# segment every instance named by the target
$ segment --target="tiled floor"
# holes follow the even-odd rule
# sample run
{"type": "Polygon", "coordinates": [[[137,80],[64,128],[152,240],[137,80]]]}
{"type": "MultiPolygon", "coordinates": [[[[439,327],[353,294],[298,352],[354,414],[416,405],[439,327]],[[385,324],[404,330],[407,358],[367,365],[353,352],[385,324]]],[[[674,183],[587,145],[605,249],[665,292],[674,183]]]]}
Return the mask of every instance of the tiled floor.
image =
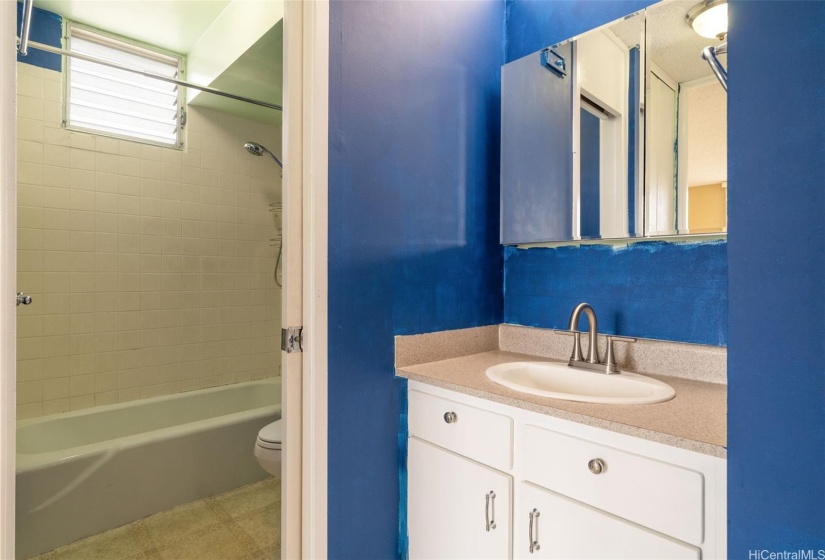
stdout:
{"type": "Polygon", "coordinates": [[[220,495],[177,507],[115,529],[86,538],[37,557],[32,560],[280,560],[280,520],[281,492],[280,479],[274,477],[220,495]]]}

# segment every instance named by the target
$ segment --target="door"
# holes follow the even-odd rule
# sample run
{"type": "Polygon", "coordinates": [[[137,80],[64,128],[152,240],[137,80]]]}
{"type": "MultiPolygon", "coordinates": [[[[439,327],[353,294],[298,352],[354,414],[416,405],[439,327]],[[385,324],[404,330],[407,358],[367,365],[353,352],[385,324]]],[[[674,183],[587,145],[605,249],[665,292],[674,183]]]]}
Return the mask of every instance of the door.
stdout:
{"type": "Polygon", "coordinates": [[[674,87],[656,73],[650,72],[651,78],[647,109],[648,135],[647,144],[649,168],[647,203],[647,216],[646,235],[676,234],[675,198],[676,194],[675,171],[676,114],[677,96],[674,87]]]}
{"type": "Polygon", "coordinates": [[[408,460],[408,506],[409,558],[414,559],[511,559],[510,532],[512,481],[510,476],[415,438],[410,438],[408,460]]]}
{"type": "Polygon", "coordinates": [[[519,488],[520,509],[517,513],[515,544],[515,557],[521,559],[563,559],[567,560],[590,559],[635,560],[700,559],[702,554],[699,549],[550,491],[527,483],[520,483],[519,488]]]}
{"type": "MultiPolygon", "coordinates": [[[[501,244],[549,241],[573,240],[572,212],[573,208],[573,150],[572,74],[560,75],[543,63],[539,53],[534,53],[501,67],[502,93],[501,110],[501,244]]],[[[572,43],[552,49],[548,54],[552,61],[564,61],[569,69],[572,64],[572,43]]]]}

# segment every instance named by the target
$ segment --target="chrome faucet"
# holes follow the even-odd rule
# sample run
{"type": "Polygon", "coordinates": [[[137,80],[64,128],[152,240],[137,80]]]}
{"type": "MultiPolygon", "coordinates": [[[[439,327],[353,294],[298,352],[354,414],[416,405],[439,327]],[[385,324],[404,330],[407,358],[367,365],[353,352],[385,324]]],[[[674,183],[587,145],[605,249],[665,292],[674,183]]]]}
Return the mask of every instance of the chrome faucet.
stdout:
{"type": "Polygon", "coordinates": [[[578,324],[582,311],[587,315],[589,326],[589,345],[586,363],[591,364],[600,364],[599,360],[597,344],[598,335],[597,324],[597,319],[594,309],[587,303],[581,303],[576,306],[571,314],[568,327],[568,330],[574,334],[574,348],[569,365],[574,366],[575,363],[582,362],[582,353],[580,341],[580,333],[578,330],[578,324]]]}
{"type": "Polygon", "coordinates": [[[571,314],[567,331],[555,331],[561,334],[572,334],[574,338],[574,348],[568,364],[569,367],[584,369],[609,374],[616,374],[620,373],[618,365],[615,361],[613,342],[636,342],[635,338],[622,337],[610,335],[606,336],[607,341],[606,356],[604,362],[600,362],[598,350],[598,332],[596,312],[588,303],[581,303],[576,306],[571,314]],[[587,356],[584,360],[581,346],[581,333],[578,329],[578,322],[583,311],[588,319],[589,329],[588,333],[589,343],[587,356]]]}

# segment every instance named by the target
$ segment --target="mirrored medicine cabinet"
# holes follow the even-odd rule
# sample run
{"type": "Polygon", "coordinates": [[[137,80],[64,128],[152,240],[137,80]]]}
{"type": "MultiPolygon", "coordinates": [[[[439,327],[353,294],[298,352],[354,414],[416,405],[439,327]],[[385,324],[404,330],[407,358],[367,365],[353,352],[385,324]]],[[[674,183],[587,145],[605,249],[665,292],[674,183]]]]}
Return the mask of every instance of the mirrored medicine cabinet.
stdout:
{"type": "Polygon", "coordinates": [[[727,94],[701,53],[706,46],[719,46],[724,38],[702,38],[685,18],[696,5],[696,0],[669,0],[502,66],[501,197],[501,243],[508,244],[726,233],[727,225],[727,94]]]}

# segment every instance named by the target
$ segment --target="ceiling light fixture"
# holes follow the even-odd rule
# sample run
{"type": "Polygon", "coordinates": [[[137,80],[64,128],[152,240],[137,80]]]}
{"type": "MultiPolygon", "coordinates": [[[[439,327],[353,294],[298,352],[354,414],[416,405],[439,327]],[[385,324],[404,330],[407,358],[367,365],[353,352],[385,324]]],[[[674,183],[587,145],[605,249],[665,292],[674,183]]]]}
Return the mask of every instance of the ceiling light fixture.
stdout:
{"type": "Polygon", "coordinates": [[[685,17],[696,33],[705,38],[717,38],[724,41],[728,31],[727,0],[704,0],[689,10],[685,17]]]}

